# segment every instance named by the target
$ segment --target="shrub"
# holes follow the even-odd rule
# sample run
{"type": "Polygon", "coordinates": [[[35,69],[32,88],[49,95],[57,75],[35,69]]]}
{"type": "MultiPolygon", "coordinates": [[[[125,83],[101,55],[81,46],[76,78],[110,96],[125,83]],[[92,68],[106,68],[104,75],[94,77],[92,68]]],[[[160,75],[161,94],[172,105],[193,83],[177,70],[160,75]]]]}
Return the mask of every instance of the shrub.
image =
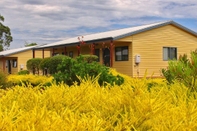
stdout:
{"type": "Polygon", "coordinates": [[[46,76],[47,72],[49,72],[50,61],[50,57],[49,57],[42,59],[42,60],[40,64],[40,70],[41,68],[42,72],[46,72],[44,73],[46,76]]]}
{"type": "Polygon", "coordinates": [[[179,60],[175,61],[169,61],[169,65],[167,69],[162,69],[162,71],[163,75],[170,84],[174,82],[176,80],[182,83],[193,91],[197,91],[197,85],[196,81],[197,77],[197,50],[192,52],[191,51],[191,55],[189,59],[186,54],[182,55],[180,55],[179,60]]]}
{"type": "Polygon", "coordinates": [[[54,74],[53,75],[54,78],[57,83],[59,82],[63,82],[62,81],[67,84],[70,85],[74,84],[73,83],[73,81],[77,81],[77,78],[74,72],[74,67],[73,67],[76,62],[75,60],[69,57],[63,59],[61,64],[59,65],[57,69],[58,71],[58,73],[54,74]]]}
{"type": "Polygon", "coordinates": [[[46,63],[47,64],[48,64],[49,73],[52,74],[53,74],[57,73],[57,69],[58,65],[62,63],[63,58],[70,58],[68,56],[62,55],[56,55],[58,56],[54,56],[50,58],[50,59],[45,61],[46,63]]]}
{"type": "Polygon", "coordinates": [[[62,81],[70,86],[74,84],[74,82],[80,83],[79,76],[81,79],[85,79],[88,76],[92,78],[95,77],[99,76],[98,83],[101,85],[106,85],[107,83],[111,85],[117,84],[115,85],[120,85],[124,82],[124,78],[119,75],[114,75],[108,70],[111,69],[107,67],[99,64],[100,63],[94,62],[88,63],[88,61],[84,61],[84,57],[81,55],[77,57],[76,60],[69,58],[64,58],[62,62],[58,67],[57,69],[57,73],[53,75],[56,82],[62,82],[62,81]]]}
{"type": "Polygon", "coordinates": [[[22,70],[18,72],[18,75],[25,75],[31,73],[27,70],[22,70]]]}
{"type": "Polygon", "coordinates": [[[82,131],[146,131],[155,131],[159,130],[164,131],[195,131],[197,126],[197,118],[196,120],[197,112],[197,93],[188,91],[189,89],[175,82],[174,84],[167,86],[165,82],[154,84],[150,91],[147,91],[147,84],[143,84],[155,81],[151,79],[145,79],[131,78],[120,87],[118,85],[111,89],[109,84],[106,88],[101,88],[95,80],[88,79],[83,81],[80,86],[74,85],[70,88],[64,84],[58,85],[54,84],[49,88],[44,88],[44,91],[41,85],[35,88],[31,86],[17,86],[8,90],[0,90],[0,130],[3,131],[26,131],[30,130],[41,131],[67,131],[71,130],[82,131]],[[189,98],[187,94],[191,94],[189,98]],[[135,91],[132,87],[131,86],[135,87],[135,91]]]}
{"type": "Polygon", "coordinates": [[[94,55],[79,55],[81,56],[76,58],[77,61],[81,61],[82,60],[87,62],[88,63],[96,62],[98,60],[98,56],[94,55]]]}
{"type": "Polygon", "coordinates": [[[48,86],[52,84],[51,83],[53,79],[54,78],[50,76],[50,77],[38,75],[29,74],[27,75],[10,75],[7,77],[7,81],[9,84],[13,86],[17,85],[21,86],[24,85],[28,86],[26,85],[32,85],[34,87],[40,85],[44,86],[48,86]]]}
{"type": "Polygon", "coordinates": [[[168,84],[170,84],[174,83],[175,77],[173,73],[171,73],[171,71],[167,68],[168,69],[163,68],[162,70],[161,68],[161,71],[166,80],[167,80],[168,84]]]}
{"type": "Polygon", "coordinates": [[[40,66],[39,68],[40,63],[42,60],[42,58],[33,58],[28,60],[26,66],[27,64],[27,69],[34,74],[39,74],[39,72],[40,66]]]}

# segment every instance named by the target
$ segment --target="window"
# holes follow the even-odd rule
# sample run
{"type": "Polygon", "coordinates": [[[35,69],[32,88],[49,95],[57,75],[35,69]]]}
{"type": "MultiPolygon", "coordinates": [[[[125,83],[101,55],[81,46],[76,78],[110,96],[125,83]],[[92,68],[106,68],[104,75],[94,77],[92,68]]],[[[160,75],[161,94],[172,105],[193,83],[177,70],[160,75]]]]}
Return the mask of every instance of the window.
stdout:
{"type": "Polygon", "coordinates": [[[5,64],[7,65],[5,65],[6,67],[7,68],[9,64],[10,61],[8,60],[7,59],[5,64]]]}
{"type": "Polygon", "coordinates": [[[115,50],[115,60],[118,61],[128,61],[128,46],[123,46],[125,47],[116,47],[115,50]]]}
{"type": "Polygon", "coordinates": [[[170,60],[177,59],[177,48],[173,47],[163,47],[163,60],[165,61],[170,60]]]}
{"type": "Polygon", "coordinates": [[[100,60],[100,50],[99,49],[95,49],[95,54],[98,58],[97,62],[101,61],[100,60]]]}
{"type": "Polygon", "coordinates": [[[14,59],[12,61],[12,67],[17,67],[17,61],[18,60],[14,59]]]}

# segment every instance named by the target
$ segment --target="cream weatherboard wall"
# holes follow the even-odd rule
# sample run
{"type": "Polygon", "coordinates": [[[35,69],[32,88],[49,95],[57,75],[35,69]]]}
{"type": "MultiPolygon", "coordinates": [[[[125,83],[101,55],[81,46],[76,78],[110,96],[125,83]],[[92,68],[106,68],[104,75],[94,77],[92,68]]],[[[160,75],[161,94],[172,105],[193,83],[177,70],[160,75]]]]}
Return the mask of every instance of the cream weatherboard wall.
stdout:
{"type": "Polygon", "coordinates": [[[115,45],[114,48],[113,63],[113,68],[117,70],[119,72],[127,75],[132,76],[133,72],[132,67],[133,62],[132,59],[133,55],[132,57],[132,45],[131,41],[129,42],[115,42],[114,45],[115,45]],[[115,48],[118,47],[122,47],[124,46],[128,46],[129,53],[128,57],[128,61],[115,61],[115,48]]]}
{"type": "Polygon", "coordinates": [[[168,25],[148,31],[128,37],[124,39],[125,41],[132,40],[133,40],[133,64],[135,60],[135,55],[139,54],[141,57],[141,61],[139,65],[137,67],[134,63],[133,68],[133,77],[137,76],[142,77],[145,75],[145,71],[147,70],[147,76],[149,77],[154,73],[153,78],[154,76],[156,77],[161,76],[161,68],[166,68],[168,65],[168,61],[164,61],[163,58],[163,47],[176,47],[177,49],[177,58],[180,55],[185,53],[188,54],[193,50],[197,49],[197,37],[176,27],[172,25],[168,25]]]}

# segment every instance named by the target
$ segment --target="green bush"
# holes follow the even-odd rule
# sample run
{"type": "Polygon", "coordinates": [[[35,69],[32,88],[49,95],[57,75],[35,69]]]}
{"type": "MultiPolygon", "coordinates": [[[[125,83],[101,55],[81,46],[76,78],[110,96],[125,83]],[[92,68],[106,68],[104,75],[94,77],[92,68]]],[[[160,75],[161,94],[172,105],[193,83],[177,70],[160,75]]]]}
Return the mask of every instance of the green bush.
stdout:
{"type": "Polygon", "coordinates": [[[43,72],[47,71],[48,72],[49,72],[50,60],[51,57],[49,57],[42,59],[42,60],[40,64],[40,68],[42,71],[43,72]]]}
{"type": "Polygon", "coordinates": [[[27,70],[22,70],[18,72],[18,75],[24,75],[29,74],[31,73],[27,70]]]}
{"type": "Polygon", "coordinates": [[[46,60],[46,64],[48,64],[48,69],[50,74],[54,74],[57,73],[57,69],[58,65],[62,63],[63,58],[70,58],[68,56],[62,55],[59,55],[51,57],[49,60],[46,60]]]}
{"type": "Polygon", "coordinates": [[[40,64],[42,60],[42,58],[33,58],[28,60],[26,65],[28,70],[34,74],[39,74],[40,66],[40,64]]]}
{"type": "Polygon", "coordinates": [[[80,55],[80,57],[77,57],[76,60],[78,61],[82,60],[87,62],[88,63],[96,62],[98,60],[98,56],[94,55],[80,55]]]}
{"type": "Polygon", "coordinates": [[[182,83],[193,91],[197,91],[197,81],[196,83],[197,75],[197,50],[192,52],[191,53],[190,59],[185,53],[184,55],[180,55],[179,60],[175,61],[169,61],[169,65],[167,69],[162,69],[163,76],[165,77],[169,84],[173,83],[175,80],[180,82],[181,83],[182,83]]]}
{"type": "Polygon", "coordinates": [[[92,77],[96,77],[99,76],[99,78],[98,83],[101,85],[109,84],[113,85],[115,84],[120,85],[124,82],[124,78],[120,76],[119,75],[115,76],[109,72],[109,68],[105,66],[98,64],[100,63],[94,62],[88,63],[88,61],[84,61],[84,58],[81,54],[80,56],[76,58],[76,60],[69,58],[64,58],[61,64],[58,66],[57,71],[53,76],[57,83],[58,82],[62,82],[62,81],[70,86],[71,85],[75,82],[77,82],[79,85],[80,83],[79,77],[83,79],[87,77],[88,76],[92,77]]]}
{"type": "Polygon", "coordinates": [[[73,81],[77,81],[78,80],[74,72],[74,66],[76,62],[75,60],[69,57],[66,58],[65,57],[59,65],[57,69],[58,72],[54,74],[53,75],[54,79],[58,84],[58,82],[62,82],[62,81],[68,85],[72,85],[73,83],[73,81]]]}
{"type": "Polygon", "coordinates": [[[174,83],[175,77],[173,73],[170,73],[172,72],[168,69],[163,68],[162,70],[161,70],[163,75],[167,81],[169,83],[167,84],[171,84],[174,83]]]}

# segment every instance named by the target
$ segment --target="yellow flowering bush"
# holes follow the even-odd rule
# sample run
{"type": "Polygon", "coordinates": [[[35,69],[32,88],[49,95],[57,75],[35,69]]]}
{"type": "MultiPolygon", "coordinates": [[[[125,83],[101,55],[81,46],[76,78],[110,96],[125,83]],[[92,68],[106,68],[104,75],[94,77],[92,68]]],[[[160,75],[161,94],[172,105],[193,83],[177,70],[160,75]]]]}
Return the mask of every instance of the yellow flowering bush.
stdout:
{"type": "Polygon", "coordinates": [[[8,79],[7,82],[8,83],[10,83],[12,85],[18,85],[27,84],[31,84],[35,86],[40,85],[47,85],[51,83],[53,79],[53,78],[51,75],[50,77],[46,76],[42,76],[30,74],[26,74],[28,75],[9,75],[7,79],[8,79]]]}
{"type": "MultiPolygon", "coordinates": [[[[114,85],[113,88],[110,84],[104,87],[100,87],[98,83],[98,78],[87,78],[81,81],[80,85],[75,84],[70,87],[62,83],[58,85],[53,84],[49,87],[46,87],[44,90],[40,88],[42,85],[33,88],[32,85],[15,86],[6,90],[0,90],[0,130],[5,131],[63,131],[117,131],[138,130],[142,131],[153,130],[161,130],[165,131],[170,130],[178,131],[185,130],[197,130],[197,92],[190,92],[185,86],[175,82],[173,85],[167,85],[166,82],[161,79],[138,79],[125,76],[125,82],[120,86],[114,85]],[[147,83],[155,82],[149,90],[147,84],[147,83]]],[[[16,76],[20,80],[20,76],[16,76]]],[[[13,77],[9,77],[10,80],[13,77]]],[[[31,78],[36,78],[37,76],[31,78]]]]}

